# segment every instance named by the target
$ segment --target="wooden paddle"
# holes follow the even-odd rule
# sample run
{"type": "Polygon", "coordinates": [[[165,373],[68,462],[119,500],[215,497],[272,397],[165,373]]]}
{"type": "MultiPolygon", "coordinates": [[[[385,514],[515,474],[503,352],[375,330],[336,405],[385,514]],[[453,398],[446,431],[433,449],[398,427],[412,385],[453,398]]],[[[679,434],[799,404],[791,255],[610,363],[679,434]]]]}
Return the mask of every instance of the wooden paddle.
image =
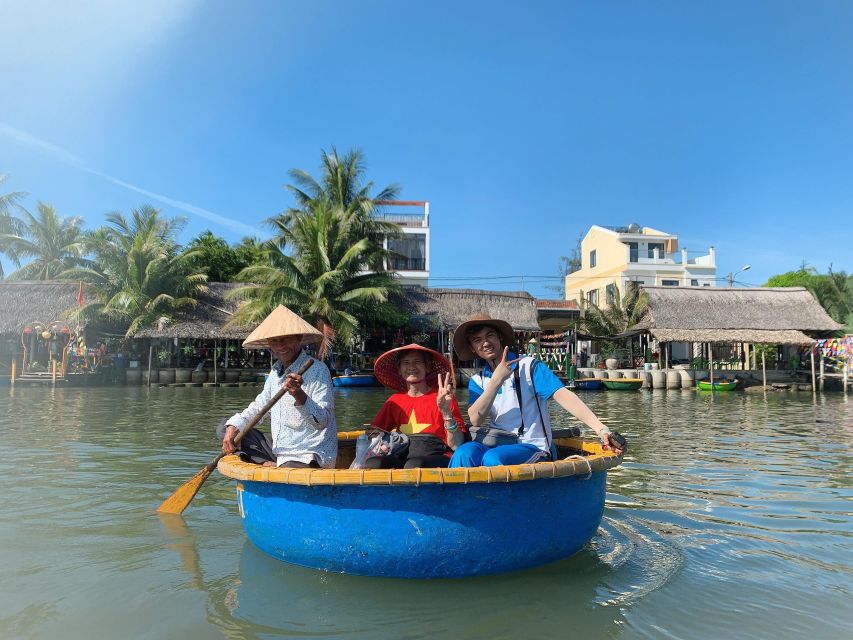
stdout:
{"type": "MultiPolygon", "coordinates": [[[[208,477],[217,466],[218,462],[227,454],[222,452],[188,481],[182,485],[159,506],[157,512],[179,514],[185,510],[208,477]]],[[[238,433],[234,439],[235,445],[239,445],[242,438],[254,428],[280,399],[288,392],[283,385],[264,406],[261,410],[250,422],[242,432],[238,433]]],[[[308,357],[295,375],[302,376],[314,362],[313,358],[308,357]]]]}

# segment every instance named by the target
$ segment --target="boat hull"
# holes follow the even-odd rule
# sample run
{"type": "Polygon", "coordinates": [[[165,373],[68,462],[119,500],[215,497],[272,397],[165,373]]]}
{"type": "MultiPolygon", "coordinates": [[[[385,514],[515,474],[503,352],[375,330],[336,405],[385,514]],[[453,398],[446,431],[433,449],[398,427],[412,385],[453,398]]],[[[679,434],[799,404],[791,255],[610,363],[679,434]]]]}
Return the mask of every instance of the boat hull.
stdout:
{"type": "Polygon", "coordinates": [[[375,386],[377,383],[375,376],[371,374],[360,374],[362,375],[338,376],[332,378],[333,385],[337,387],[358,387],[375,386]]]}
{"type": "Polygon", "coordinates": [[[247,481],[238,483],[238,497],[243,526],[250,540],[264,552],[285,562],[328,571],[360,575],[405,578],[449,578],[492,574],[534,567],[573,555],[591,539],[601,522],[605,501],[606,470],[591,474],[503,483],[382,486],[313,486],[247,481]]]}
{"type": "Polygon", "coordinates": [[[712,383],[708,381],[697,381],[697,385],[698,389],[708,391],[725,391],[734,390],[738,383],[735,381],[718,382],[716,381],[712,383]]]}
{"type": "Polygon", "coordinates": [[[592,379],[574,379],[574,388],[578,390],[600,390],[602,387],[602,379],[590,378],[592,379]]]}
{"type": "Polygon", "coordinates": [[[606,388],[610,390],[636,390],[641,388],[643,383],[643,379],[626,379],[602,379],[601,381],[606,388]]]}

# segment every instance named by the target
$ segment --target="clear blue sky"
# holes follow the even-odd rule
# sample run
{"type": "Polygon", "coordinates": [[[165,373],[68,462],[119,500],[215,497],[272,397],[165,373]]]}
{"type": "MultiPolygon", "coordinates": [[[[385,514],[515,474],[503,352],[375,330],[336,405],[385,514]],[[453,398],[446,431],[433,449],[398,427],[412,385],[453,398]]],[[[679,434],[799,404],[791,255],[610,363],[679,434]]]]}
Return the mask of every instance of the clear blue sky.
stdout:
{"type": "Polygon", "coordinates": [[[0,171],[11,174],[1,190],[29,191],[28,209],[40,200],[53,204],[62,215],[83,215],[89,228],[101,224],[105,213],[148,203],[189,219],[182,241],[206,229],[235,242],[288,205],[287,170],[298,166],[316,174],[320,149],[359,147],[367,154],[370,178],[378,185],[400,183],[403,198],[432,202],[432,284],[504,289],[526,289],[535,295],[555,297],[536,276],[556,276],[558,260],[592,224],[617,225],[635,222],[678,234],[691,253],[716,245],[719,275],[752,264],[738,280],[756,285],[805,261],[819,269],[853,270],[850,247],[853,200],[853,2],[751,2],[356,2],[92,1],[84,3],[2,1],[4,35],[0,42],[0,171]],[[482,279],[490,276],[516,276],[499,282],[482,279]]]}

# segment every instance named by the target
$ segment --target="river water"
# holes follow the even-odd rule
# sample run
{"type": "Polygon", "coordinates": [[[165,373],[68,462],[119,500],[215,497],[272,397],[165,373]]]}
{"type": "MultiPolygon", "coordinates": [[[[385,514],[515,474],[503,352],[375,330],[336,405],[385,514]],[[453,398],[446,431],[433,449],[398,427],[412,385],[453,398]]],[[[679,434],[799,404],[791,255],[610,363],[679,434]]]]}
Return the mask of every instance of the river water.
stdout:
{"type": "MultiPolygon", "coordinates": [[[[5,451],[0,464],[6,487],[0,522],[0,638],[434,638],[584,637],[589,638],[853,638],[853,456],[853,402],[841,395],[731,393],[708,396],[691,391],[589,392],[583,397],[605,422],[627,434],[632,445],[623,466],[609,473],[606,511],[598,535],[576,557],[521,573],[463,580],[405,581],[328,574],[284,564],[266,557],[246,540],[238,516],[233,482],[213,474],[182,518],[155,515],[157,504],[217,454],[212,429],[220,419],[245,406],[257,390],[250,388],[124,388],[76,389],[0,388],[0,432],[5,451]]],[[[386,396],[380,388],[341,391],[337,406],[338,428],[353,428],[370,419],[386,396]]],[[[535,544],[535,531],[518,532],[519,544],[535,544]]],[[[572,422],[558,413],[559,425],[572,422]]]]}

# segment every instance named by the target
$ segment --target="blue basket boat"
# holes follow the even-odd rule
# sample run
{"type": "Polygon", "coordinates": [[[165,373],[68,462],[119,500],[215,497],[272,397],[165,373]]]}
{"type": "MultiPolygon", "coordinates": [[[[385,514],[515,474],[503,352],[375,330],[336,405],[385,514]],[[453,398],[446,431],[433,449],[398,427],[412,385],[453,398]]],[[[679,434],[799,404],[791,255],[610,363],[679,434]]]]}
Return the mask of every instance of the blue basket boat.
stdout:
{"type": "Polygon", "coordinates": [[[259,549],[282,561],[328,571],[360,575],[406,578],[448,578],[491,574],[529,568],[566,558],[581,549],[597,531],[604,509],[607,470],[620,464],[621,458],[603,449],[597,441],[579,438],[555,439],[561,456],[572,456],[553,462],[496,467],[435,469],[351,470],[347,468],[354,455],[355,439],[360,432],[340,433],[338,469],[294,469],[262,467],[229,455],[219,462],[219,472],[237,480],[239,514],[248,537],[259,549]]]}
{"type": "Polygon", "coordinates": [[[332,378],[333,385],[336,387],[366,387],[378,385],[377,380],[373,374],[352,374],[354,375],[336,376],[332,378]]]}

